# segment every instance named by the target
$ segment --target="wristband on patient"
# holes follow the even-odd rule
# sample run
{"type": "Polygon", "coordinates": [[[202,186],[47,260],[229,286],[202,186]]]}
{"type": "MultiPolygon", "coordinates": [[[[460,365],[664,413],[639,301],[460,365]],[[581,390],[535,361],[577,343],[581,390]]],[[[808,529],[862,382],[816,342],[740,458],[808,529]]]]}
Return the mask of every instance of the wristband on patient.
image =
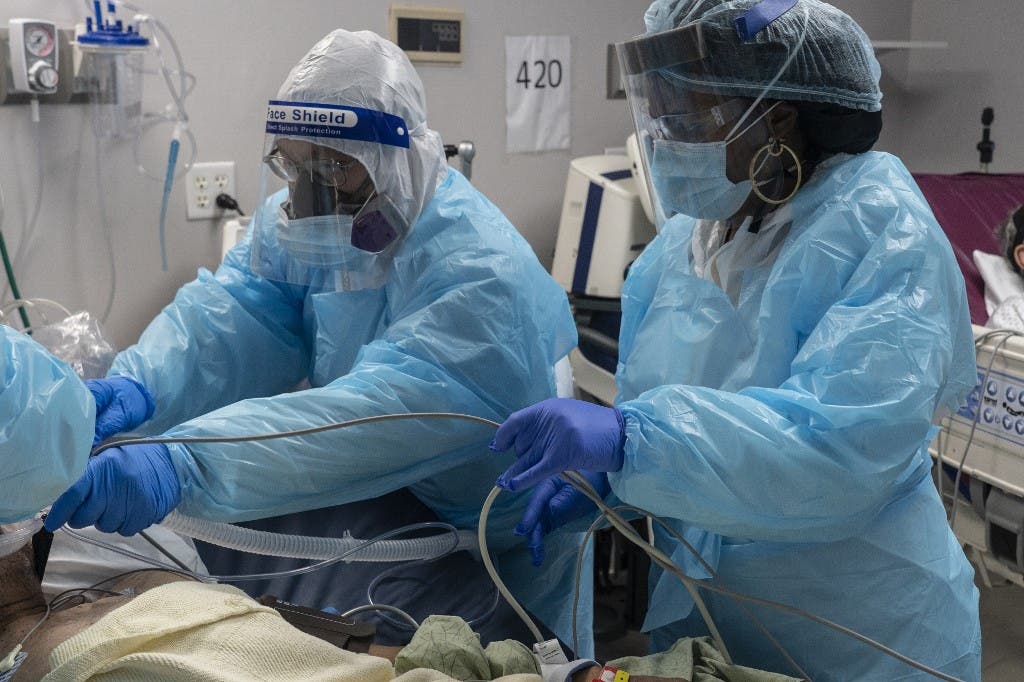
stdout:
{"type": "Polygon", "coordinates": [[[533,647],[535,658],[540,668],[540,674],[545,682],[572,682],[572,677],[575,673],[598,665],[595,661],[587,659],[580,659],[573,661],[568,660],[557,640],[553,639],[545,642],[535,643],[533,647]]]}
{"type": "Polygon", "coordinates": [[[578,659],[578,660],[567,662],[562,664],[548,665],[541,664],[541,676],[545,682],[572,682],[572,676],[579,671],[588,669],[592,667],[598,666],[598,662],[587,659],[578,659]]]}

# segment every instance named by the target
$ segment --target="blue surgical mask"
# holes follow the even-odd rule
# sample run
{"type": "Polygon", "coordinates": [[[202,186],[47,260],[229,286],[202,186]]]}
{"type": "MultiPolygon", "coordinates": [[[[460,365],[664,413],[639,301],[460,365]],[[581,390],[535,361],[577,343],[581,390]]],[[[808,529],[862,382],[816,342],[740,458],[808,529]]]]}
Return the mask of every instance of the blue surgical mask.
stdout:
{"type": "MultiPolygon", "coordinates": [[[[752,179],[747,179],[737,183],[727,177],[727,146],[745,133],[771,111],[775,103],[737,134],[730,133],[723,141],[697,143],[669,140],[653,140],[651,159],[651,180],[666,215],[680,213],[703,220],[725,220],[736,214],[750,195],[752,188],[752,179]]],[[[736,126],[741,125],[748,115],[744,115],[736,126]]]]}
{"type": "Polygon", "coordinates": [[[706,143],[691,143],[669,140],[654,140],[651,173],[654,186],[665,214],[681,213],[698,219],[713,220],[724,220],[734,215],[742,206],[751,192],[752,182],[748,179],[738,183],[732,182],[727,176],[726,142],[706,143]]]}

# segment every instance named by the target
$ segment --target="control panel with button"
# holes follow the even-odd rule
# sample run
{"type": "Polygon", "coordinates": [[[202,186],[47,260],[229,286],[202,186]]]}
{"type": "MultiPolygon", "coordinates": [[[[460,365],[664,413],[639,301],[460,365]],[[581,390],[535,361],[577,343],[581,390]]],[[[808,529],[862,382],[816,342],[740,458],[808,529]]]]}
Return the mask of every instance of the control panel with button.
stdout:
{"type": "Polygon", "coordinates": [[[970,426],[977,420],[977,429],[1024,447],[1024,379],[994,370],[989,371],[987,378],[984,368],[978,368],[978,384],[968,397],[967,402],[957,413],[955,420],[970,426]]]}

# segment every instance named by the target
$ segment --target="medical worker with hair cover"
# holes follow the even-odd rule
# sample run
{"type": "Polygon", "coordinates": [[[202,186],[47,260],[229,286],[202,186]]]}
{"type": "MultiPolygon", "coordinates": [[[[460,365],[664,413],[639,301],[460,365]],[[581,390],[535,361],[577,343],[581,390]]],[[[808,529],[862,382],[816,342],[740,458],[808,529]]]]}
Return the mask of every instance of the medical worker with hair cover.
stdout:
{"type": "MultiPolygon", "coordinates": [[[[422,82],[400,48],[372,33],[336,30],[317,43],[290,73],[267,112],[262,201],[249,232],[213,275],[202,269],[148,327],[137,344],[117,356],[109,382],[120,382],[101,417],[105,435],[135,429],[172,436],[225,436],[281,432],[376,415],[418,412],[459,412],[501,421],[514,411],[556,394],[553,367],[577,342],[566,297],[502,213],[447,164],[440,136],[427,126],[422,82]],[[150,418],[142,423],[146,395],[156,403],[150,418]],[[288,393],[306,378],[312,388],[288,393]]],[[[83,478],[55,503],[47,527],[96,525],[102,531],[132,534],[160,521],[170,510],[221,521],[244,521],[362,500],[407,487],[441,519],[463,529],[475,529],[482,504],[497,475],[514,460],[496,462],[486,448],[494,432],[488,426],[457,420],[418,419],[369,424],[307,436],[236,444],[140,445],[111,449],[92,459],[83,478]]],[[[560,636],[569,639],[571,588],[579,534],[565,533],[556,540],[559,568],[546,578],[529,571],[529,553],[509,534],[529,496],[506,495],[497,502],[489,523],[500,570],[527,607],[560,636]]]]}
{"type": "MultiPolygon", "coordinates": [[[[892,155],[870,151],[881,128],[880,70],[867,36],[849,16],[818,0],[658,0],[645,14],[648,33],[617,46],[651,191],[660,212],[659,234],[632,266],[624,290],[615,408],[553,399],[515,413],[498,430],[493,448],[520,456],[498,483],[513,492],[538,486],[518,530],[538,549],[546,532],[576,516],[594,512],[557,474],[578,469],[601,489],[667,520],[697,548],[723,585],[736,591],[796,606],[853,629],[925,664],[964,680],[980,680],[978,597],[971,568],[949,527],[933,482],[927,446],[936,433],[933,419],[959,407],[977,380],[965,287],[950,247],[907,169],[892,155]]],[[[934,679],[863,644],[800,617],[748,603],[748,607],[814,681],[934,679]]],[[[797,672],[734,601],[703,591],[711,614],[736,662],[789,674],[797,672]]],[[[655,572],[646,623],[655,649],[664,649],[679,637],[707,632],[691,600],[675,576],[655,572]]],[[[691,577],[708,579],[708,572],[680,544],[661,531],[656,541],[691,577]]]]}
{"type": "Polygon", "coordinates": [[[28,336],[5,325],[0,325],[0,524],[11,524],[27,520],[46,507],[82,474],[85,468],[93,436],[95,406],[88,390],[71,369],[28,336]]]}

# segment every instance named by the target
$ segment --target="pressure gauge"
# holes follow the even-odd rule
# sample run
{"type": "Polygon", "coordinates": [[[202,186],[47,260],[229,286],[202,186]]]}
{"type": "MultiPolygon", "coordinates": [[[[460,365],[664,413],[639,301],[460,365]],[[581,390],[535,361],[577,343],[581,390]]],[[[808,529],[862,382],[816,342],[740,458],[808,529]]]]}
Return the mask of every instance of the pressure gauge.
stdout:
{"type": "Polygon", "coordinates": [[[32,55],[36,57],[43,58],[49,56],[53,51],[56,43],[54,36],[47,27],[36,24],[28,27],[25,36],[25,49],[32,55]]]}
{"type": "Polygon", "coordinates": [[[51,94],[57,91],[59,79],[58,47],[57,42],[58,35],[56,25],[51,21],[23,18],[15,18],[8,21],[9,33],[10,63],[14,91],[35,94],[51,94]]]}

